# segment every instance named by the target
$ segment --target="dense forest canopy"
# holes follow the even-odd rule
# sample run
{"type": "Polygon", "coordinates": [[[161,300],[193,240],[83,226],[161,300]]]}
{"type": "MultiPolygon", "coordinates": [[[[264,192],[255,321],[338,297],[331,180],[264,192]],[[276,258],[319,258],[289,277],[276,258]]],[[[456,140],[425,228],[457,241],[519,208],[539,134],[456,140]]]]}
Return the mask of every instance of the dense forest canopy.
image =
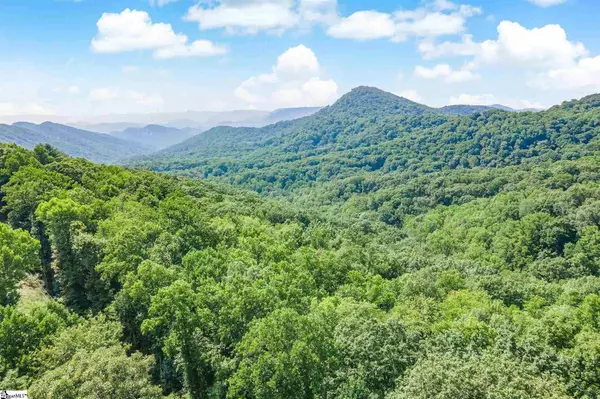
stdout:
{"type": "Polygon", "coordinates": [[[600,396],[600,154],[597,147],[600,122],[600,96],[592,96],[538,113],[512,113],[493,109],[465,116],[448,115],[363,87],[313,116],[260,129],[219,128],[138,163],[175,175],[100,165],[68,157],[48,145],[29,151],[14,145],[0,146],[0,252],[0,389],[27,389],[34,398],[405,398],[409,399],[596,398],[600,396]]]}

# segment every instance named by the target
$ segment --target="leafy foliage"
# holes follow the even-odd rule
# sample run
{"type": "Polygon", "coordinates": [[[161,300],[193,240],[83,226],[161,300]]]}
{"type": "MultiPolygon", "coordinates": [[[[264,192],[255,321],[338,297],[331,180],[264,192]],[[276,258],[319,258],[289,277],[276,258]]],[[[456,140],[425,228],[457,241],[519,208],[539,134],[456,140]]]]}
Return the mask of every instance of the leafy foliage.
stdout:
{"type": "Polygon", "coordinates": [[[540,114],[493,111],[458,117],[423,109],[409,116],[395,98],[362,88],[355,102],[352,97],[311,117],[262,129],[235,130],[237,146],[227,147],[227,138],[207,135],[198,154],[215,148],[232,156],[221,176],[206,172],[209,179],[230,181],[279,198],[267,198],[217,182],[100,165],[69,158],[47,147],[29,151],[10,145],[0,148],[3,224],[0,236],[22,237],[26,251],[6,240],[12,253],[38,251],[39,259],[23,262],[42,279],[48,297],[20,300],[12,282],[11,302],[0,308],[0,388],[28,388],[33,398],[127,397],[252,398],[597,398],[600,392],[600,160],[595,147],[599,118],[596,96],[565,104],[540,114]],[[384,108],[371,117],[364,107],[371,102],[384,108]]]}

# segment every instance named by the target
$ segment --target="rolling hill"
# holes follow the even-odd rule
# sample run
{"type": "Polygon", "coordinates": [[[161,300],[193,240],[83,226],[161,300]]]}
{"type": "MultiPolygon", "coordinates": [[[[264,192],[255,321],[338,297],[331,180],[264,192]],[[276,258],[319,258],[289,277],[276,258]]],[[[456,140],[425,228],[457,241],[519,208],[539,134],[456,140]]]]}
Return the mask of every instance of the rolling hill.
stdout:
{"type": "Polygon", "coordinates": [[[0,125],[0,143],[14,143],[31,149],[38,144],[49,144],[72,157],[82,157],[95,162],[106,163],[113,163],[121,159],[138,154],[146,154],[151,152],[151,148],[140,144],[105,135],[78,129],[69,126],[48,122],[43,123],[39,125],[25,122],[18,122],[12,125],[0,125]]]}

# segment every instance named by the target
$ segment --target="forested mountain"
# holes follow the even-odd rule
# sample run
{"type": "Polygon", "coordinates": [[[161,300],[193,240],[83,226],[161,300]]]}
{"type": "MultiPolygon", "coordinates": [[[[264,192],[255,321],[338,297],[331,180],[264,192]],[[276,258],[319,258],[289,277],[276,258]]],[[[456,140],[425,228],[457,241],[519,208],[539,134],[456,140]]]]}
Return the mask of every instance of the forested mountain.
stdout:
{"type": "Polygon", "coordinates": [[[201,130],[190,128],[180,129],[156,125],[148,125],[140,128],[132,127],[128,128],[120,132],[111,133],[112,136],[125,140],[138,143],[146,147],[149,147],[158,150],[169,147],[184,141],[189,138],[203,132],[201,130]]]}
{"type": "Polygon", "coordinates": [[[483,166],[488,167],[516,165],[522,162],[567,159],[594,153],[597,149],[599,108],[595,106],[586,108],[576,105],[586,102],[594,103],[599,96],[594,96],[537,113],[521,113],[490,110],[465,116],[443,114],[438,111],[376,89],[358,88],[340,99],[336,104],[306,118],[255,129],[219,128],[157,153],[134,161],[134,165],[195,177],[216,179],[262,192],[287,195],[291,191],[347,179],[401,173],[425,174],[437,171],[483,166]]]}
{"type": "Polygon", "coordinates": [[[12,125],[0,125],[0,143],[14,143],[32,149],[39,144],[49,144],[60,150],[74,157],[82,157],[96,162],[109,163],[138,154],[146,154],[151,152],[151,148],[143,145],[113,137],[74,128],[69,126],[47,122],[38,125],[24,122],[19,122],[12,125]]]}

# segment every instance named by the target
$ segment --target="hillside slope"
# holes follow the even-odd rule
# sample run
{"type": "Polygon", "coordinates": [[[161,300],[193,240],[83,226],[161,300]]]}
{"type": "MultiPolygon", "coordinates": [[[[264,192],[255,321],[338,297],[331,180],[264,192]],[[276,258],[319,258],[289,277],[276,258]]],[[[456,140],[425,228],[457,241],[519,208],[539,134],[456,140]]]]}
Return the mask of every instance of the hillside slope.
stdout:
{"type": "Polygon", "coordinates": [[[409,169],[423,172],[479,166],[492,167],[515,164],[532,159],[551,159],[571,156],[572,151],[579,156],[590,152],[597,144],[599,107],[583,108],[568,104],[537,113],[521,113],[489,110],[468,115],[445,115],[436,110],[376,89],[361,87],[344,96],[335,104],[305,118],[273,125],[261,129],[233,128],[217,128],[153,155],[135,160],[132,164],[162,171],[177,171],[186,175],[219,179],[261,191],[289,190],[317,182],[324,182],[370,172],[388,173],[409,169]]]}
{"type": "Polygon", "coordinates": [[[0,145],[1,204],[0,242],[3,277],[0,281],[0,388],[24,389],[33,397],[107,397],[135,397],[149,399],[192,397],[295,399],[312,398],[482,398],[583,399],[599,397],[598,368],[600,341],[600,155],[590,148],[594,155],[581,158],[568,147],[558,147],[555,155],[566,159],[493,168],[477,166],[433,172],[404,169],[406,174],[355,174],[336,190],[328,187],[316,201],[347,195],[345,204],[336,212],[323,214],[312,203],[289,205],[226,186],[70,159],[52,148],[39,147],[33,152],[11,145],[0,145]],[[37,277],[43,281],[44,296],[27,293],[37,277]],[[394,180],[383,192],[376,177],[394,180]]]}
{"type": "Polygon", "coordinates": [[[95,162],[112,163],[133,155],[150,153],[151,149],[139,144],[106,135],[73,128],[69,126],[47,122],[38,125],[30,123],[20,122],[11,125],[0,125],[0,142],[7,143],[14,143],[32,149],[38,144],[49,144],[71,156],[85,158],[95,162]]]}

